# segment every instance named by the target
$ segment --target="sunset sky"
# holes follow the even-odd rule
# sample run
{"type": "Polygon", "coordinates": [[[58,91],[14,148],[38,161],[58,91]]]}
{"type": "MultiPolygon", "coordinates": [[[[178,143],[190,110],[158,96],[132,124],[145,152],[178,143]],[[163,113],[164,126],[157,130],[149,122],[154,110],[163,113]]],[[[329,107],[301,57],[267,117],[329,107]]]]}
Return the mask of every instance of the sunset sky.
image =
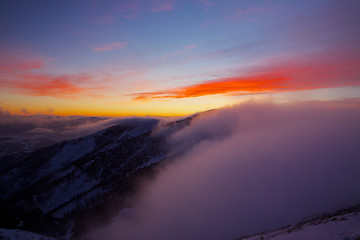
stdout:
{"type": "Polygon", "coordinates": [[[344,101],[349,104],[359,104],[360,92],[360,0],[334,1],[327,0],[299,1],[209,0],[125,0],[119,1],[85,0],[51,1],[3,0],[0,4],[0,109],[2,113],[19,114],[40,114],[104,116],[154,115],[163,116],[185,115],[251,100],[270,100],[275,102],[314,101],[344,101]]]}

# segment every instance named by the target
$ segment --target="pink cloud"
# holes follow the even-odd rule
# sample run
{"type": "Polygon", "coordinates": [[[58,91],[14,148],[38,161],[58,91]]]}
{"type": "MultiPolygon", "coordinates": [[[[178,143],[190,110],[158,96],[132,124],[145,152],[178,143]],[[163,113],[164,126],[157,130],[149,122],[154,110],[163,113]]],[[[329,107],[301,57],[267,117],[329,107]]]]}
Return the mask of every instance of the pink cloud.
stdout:
{"type": "Polygon", "coordinates": [[[0,87],[2,91],[16,93],[33,96],[49,96],[61,98],[74,98],[80,96],[89,96],[98,97],[102,96],[98,94],[99,90],[106,89],[95,82],[92,76],[83,74],[79,74],[57,75],[44,72],[44,62],[42,59],[34,58],[22,58],[13,56],[5,57],[0,57],[0,87]]]}
{"type": "Polygon", "coordinates": [[[207,21],[206,21],[201,24],[201,28],[204,29],[208,28],[212,23],[207,21]]]}
{"type": "Polygon", "coordinates": [[[48,74],[37,74],[29,73],[25,75],[12,75],[16,79],[11,81],[1,80],[0,82],[0,86],[12,92],[16,92],[21,94],[33,96],[50,96],[60,98],[74,98],[80,96],[100,96],[96,93],[100,89],[104,89],[104,87],[98,86],[88,86],[94,84],[92,77],[85,77],[81,75],[67,75],[59,76],[48,74]]]}
{"type": "Polygon", "coordinates": [[[114,23],[116,17],[114,15],[108,14],[107,15],[103,15],[95,17],[92,21],[92,23],[99,24],[103,24],[114,23]]]}
{"type": "Polygon", "coordinates": [[[130,2],[122,5],[116,10],[121,13],[121,17],[131,19],[136,19],[138,17],[140,10],[138,3],[134,2],[130,2]]]}
{"type": "Polygon", "coordinates": [[[107,51],[117,50],[125,48],[128,44],[127,42],[114,42],[112,43],[111,43],[104,45],[91,48],[96,52],[100,52],[107,51]]]}
{"type": "Polygon", "coordinates": [[[235,14],[234,13],[234,18],[237,19],[247,16],[253,16],[255,14],[261,14],[266,12],[269,11],[269,8],[263,7],[249,7],[245,9],[243,9],[237,8],[235,14]]]}
{"type": "Polygon", "coordinates": [[[161,0],[153,0],[152,5],[153,3],[153,5],[150,11],[153,12],[171,11],[172,10],[175,8],[174,5],[175,0],[165,0],[167,1],[161,0]]]}
{"type": "Polygon", "coordinates": [[[185,46],[185,49],[188,51],[194,48],[200,47],[200,45],[192,44],[193,45],[189,45],[185,46]]]}
{"type": "Polygon", "coordinates": [[[6,71],[10,72],[17,71],[23,71],[40,69],[43,65],[44,64],[44,60],[39,58],[27,59],[18,59],[15,57],[0,57],[0,71],[6,71]]]}
{"type": "Polygon", "coordinates": [[[205,5],[212,5],[212,2],[211,2],[207,0],[199,0],[199,2],[205,5]]]}
{"type": "Polygon", "coordinates": [[[176,0],[151,0],[145,1],[137,0],[133,0],[133,1],[126,3],[122,4],[120,7],[115,10],[119,12],[122,18],[133,19],[137,19],[140,15],[145,13],[148,12],[154,13],[173,10],[175,8],[174,4],[176,0]]]}
{"type": "Polygon", "coordinates": [[[203,8],[202,9],[206,12],[210,12],[210,8],[209,8],[212,4],[213,6],[213,3],[207,0],[199,0],[199,1],[203,6],[203,8]]]}
{"type": "Polygon", "coordinates": [[[241,17],[244,13],[244,11],[238,8],[236,11],[236,15],[235,13],[236,17],[241,17]]]}
{"type": "Polygon", "coordinates": [[[202,5],[203,6],[202,10],[204,10],[206,12],[211,12],[210,7],[212,4],[213,6],[213,3],[207,0],[199,0],[199,1],[202,5]]]}

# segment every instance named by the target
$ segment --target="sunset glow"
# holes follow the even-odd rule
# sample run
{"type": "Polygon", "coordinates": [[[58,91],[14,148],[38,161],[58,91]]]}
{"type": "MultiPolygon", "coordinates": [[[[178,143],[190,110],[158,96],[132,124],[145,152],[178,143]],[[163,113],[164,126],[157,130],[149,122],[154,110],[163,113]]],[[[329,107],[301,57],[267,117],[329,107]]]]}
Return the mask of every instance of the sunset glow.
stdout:
{"type": "Polygon", "coordinates": [[[232,1],[202,0],[195,1],[157,0],[111,1],[63,1],[1,1],[0,38],[0,111],[10,114],[39,114],[117,116],[144,115],[169,116],[184,115],[252,100],[276,99],[282,102],[306,101],[353,101],[357,104],[360,94],[360,31],[359,2],[320,0],[308,2],[300,1],[232,1]]]}

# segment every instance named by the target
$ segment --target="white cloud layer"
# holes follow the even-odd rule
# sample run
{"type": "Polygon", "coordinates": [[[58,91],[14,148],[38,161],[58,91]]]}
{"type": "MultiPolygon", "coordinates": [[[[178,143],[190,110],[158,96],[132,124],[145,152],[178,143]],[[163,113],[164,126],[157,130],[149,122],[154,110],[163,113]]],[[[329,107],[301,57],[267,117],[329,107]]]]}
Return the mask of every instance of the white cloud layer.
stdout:
{"type": "Polygon", "coordinates": [[[93,234],[94,239],[124,239],[128,240],[137,239],[147,240],[186,239],[233,239],[242,235],[254,233],[291,224],[325,212],[351,206],[360,202],[360,160],[360,112],[358,108],[332,108],[323,104],[301,105],[248,104],[206,113],[195,119],[191,125],[173,136],[170,143],[179,157],[161,171],[155,180],[146,184],[137,198],[133,218],[118,220],[93,234]]]}

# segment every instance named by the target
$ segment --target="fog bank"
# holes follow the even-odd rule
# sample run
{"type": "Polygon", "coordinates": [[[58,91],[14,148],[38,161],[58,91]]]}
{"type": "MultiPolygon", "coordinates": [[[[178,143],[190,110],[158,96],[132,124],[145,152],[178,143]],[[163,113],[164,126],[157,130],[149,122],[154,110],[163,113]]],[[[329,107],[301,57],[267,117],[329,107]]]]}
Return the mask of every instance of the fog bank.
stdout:
{"type": "Polygon", "coordinates": [[[353,205],[360,202],[360,146],[360,108],[335,108],[322,104],[275,105],[271,104],[250,104],[205,113],[194,119],[190,126],[173,135],[169,143],[174,151],[183,153],[180,157],[163,169],[154,181],[146,184],[137,199],[132,217],[118,220],[92,234],[94,239],[106,239],[110,240],[121,239],[152,239],[233,239],[242,235],[255,233],[295,223],[322,213],[353,205]]]}

